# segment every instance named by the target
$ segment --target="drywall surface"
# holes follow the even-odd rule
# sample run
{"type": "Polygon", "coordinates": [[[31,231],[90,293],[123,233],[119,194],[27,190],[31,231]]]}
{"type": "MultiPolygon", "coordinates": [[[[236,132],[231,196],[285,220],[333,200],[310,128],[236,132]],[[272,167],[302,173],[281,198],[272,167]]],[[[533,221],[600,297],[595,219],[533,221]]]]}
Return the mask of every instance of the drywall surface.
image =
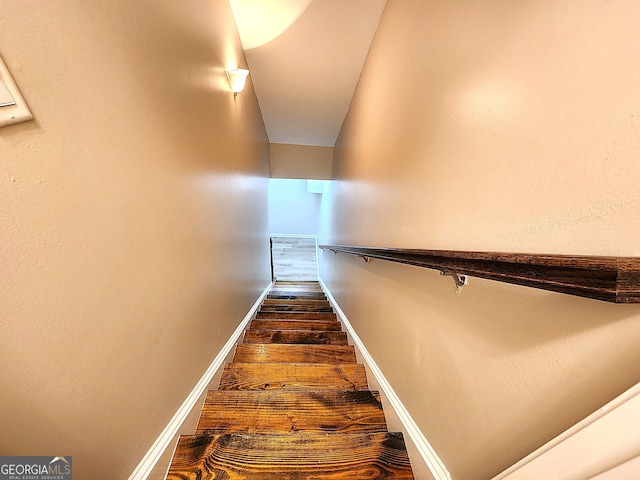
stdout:
{"type": "Polygon", "coordinates": [[[233,9],[237,17],[240,32],[254,80],[270,141],[286,144],[333,146],[346,113],[371,41],[386,0],[276,0],[232,0],[233,9]]]}
{"type": "MultiPolygon", "coordinates": [[[[638,256],[640,232],[640,164],[637,160],[640,126],[640,34],[635,21],[640,15],[640,5],[634,1],[537,2],[424,2],[420,0],[389,0],[334,152],[334,180],[322,199],[319,243],[439,249],[638,256]]],[[[614,305],[473,278],[458,296],[452,280],[429,270],[325,252],[320,257],[320,272],[372,355],[456,480],[489,479],[640,380],[640,306],[614,305]]]]}
{"type": "Polygon", "coordinates": [[[321,194],[307,192],[307,180],[287,179],[272,179],[269,182],[268,194],[269,216],[269,233],[274,234],[290,234],[317,235],[321,197],[321,194]]]}
{"type": "Polygon", "coordinates": [[[0,379],[0,452],[4,455],[71,455],[76,478],[109,480],[128,477],[270,280],[267,227],[268,141],[251,83],[234,99],[226,81],[225,68],[246,66],[228,2],[196,0],[187,3],[167,1],[69,0],[54,2],[0,0],[0,52],[35,115],[35,121],[0,129],[0,379]]]}
{"type": "Polygon", "coordinates": [[[333,147],[328,147],[305,145],[299,145],[270,143],[270,166],[272,178],[303,179],[331,179],[332,172],[333,152],[333,147]]]}

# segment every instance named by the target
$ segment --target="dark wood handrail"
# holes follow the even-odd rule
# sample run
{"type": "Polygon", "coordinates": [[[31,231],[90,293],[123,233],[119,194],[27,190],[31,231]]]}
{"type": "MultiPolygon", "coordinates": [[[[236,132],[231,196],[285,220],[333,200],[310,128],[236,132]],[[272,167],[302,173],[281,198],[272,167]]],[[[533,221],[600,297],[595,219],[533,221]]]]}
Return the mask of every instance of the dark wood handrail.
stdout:
{"type": "Polygon", "coordinates": [[[366,259],[379,259],[439,270],[445,274],[466,275],[600,300],[616,303],[640,303],[640,257],[577,256],[569,255],[545,255],[510,253],[472,252],[348,246],[342,245],[319,245],[321,249],[357,255],[366,259]]]}

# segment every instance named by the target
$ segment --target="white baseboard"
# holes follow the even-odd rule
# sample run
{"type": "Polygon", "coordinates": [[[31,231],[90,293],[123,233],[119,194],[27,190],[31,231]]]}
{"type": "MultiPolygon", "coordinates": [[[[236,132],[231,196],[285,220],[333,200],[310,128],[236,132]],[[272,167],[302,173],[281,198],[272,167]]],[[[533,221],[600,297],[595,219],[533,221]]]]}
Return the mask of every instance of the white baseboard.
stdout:
{"type": "Polygon", "coordinates": [[[187,417],[194,407],[206,388],[233,348],[260,306],[263,300],[272,286],[271,282],[261,294],[242,321],[210,365],[204,374],[151,447],[130,476],[128,480],[146,480],[165,451],[170,445],[172,440],[187,417]]]}
{"type": "Polygon", "coordinates": [[[437,480],[451,480],[451,476],[444,464],[417,425],[395,392],[386,378],[369,353],[330,291],[322,279],[318,279],[321,285],[334,309],[350,335],[356,347],[360,352],[369,369],[376,379],[379,384],[381,389],[399,418],[405,429],[432,475],[437,480]]]}

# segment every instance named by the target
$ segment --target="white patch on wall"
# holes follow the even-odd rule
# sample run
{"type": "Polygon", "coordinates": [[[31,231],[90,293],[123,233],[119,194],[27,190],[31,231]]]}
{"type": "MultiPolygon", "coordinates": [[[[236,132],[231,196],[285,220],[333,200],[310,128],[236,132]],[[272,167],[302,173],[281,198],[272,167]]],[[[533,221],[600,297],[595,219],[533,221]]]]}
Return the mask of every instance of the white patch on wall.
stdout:
{"type": "Polygon", "coordinates": [[[0,127],[31,120],[33,117],[27,105],[4,62],[0,59],[0,127]]]}

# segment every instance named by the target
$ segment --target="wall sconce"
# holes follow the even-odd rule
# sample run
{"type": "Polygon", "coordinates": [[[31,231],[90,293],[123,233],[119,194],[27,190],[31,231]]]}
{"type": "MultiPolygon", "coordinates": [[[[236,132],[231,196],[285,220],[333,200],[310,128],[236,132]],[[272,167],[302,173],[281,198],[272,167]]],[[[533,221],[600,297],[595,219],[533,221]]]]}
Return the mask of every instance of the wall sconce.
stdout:
{"type": "Polygon", "coordinates": [[[234,97],[243,90],[249,70],[245,69],[240,69],[239,68],[232,70],[227,70],[226,73],[231,89],[234,93],[234,97]]]}

